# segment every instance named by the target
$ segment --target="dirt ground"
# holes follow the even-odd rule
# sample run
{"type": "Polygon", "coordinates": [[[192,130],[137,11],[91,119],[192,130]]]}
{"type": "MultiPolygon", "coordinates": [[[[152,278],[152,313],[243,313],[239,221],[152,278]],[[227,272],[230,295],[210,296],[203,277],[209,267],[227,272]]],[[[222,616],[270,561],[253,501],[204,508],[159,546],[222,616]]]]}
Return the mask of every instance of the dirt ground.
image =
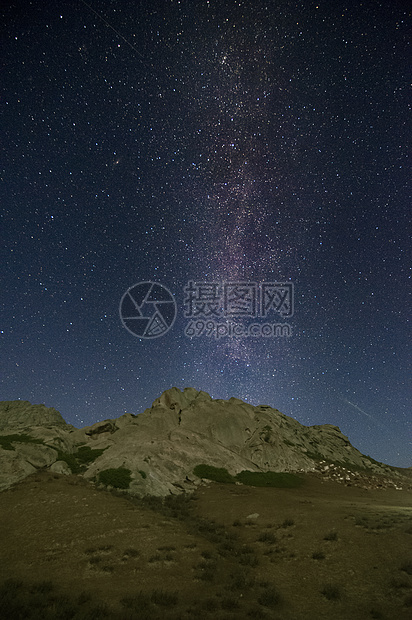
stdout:
{"type": "Polygon", "coordinates": [[[295,489],[258,488],[213,483],[200,487],[192,497],[179,496],[166,502],[133,500],[95,488],[76,476],[64,476],[43,472],[34,475],[0,495],[0,618],[56,618],[193,619],[273,618],[287,620],[408,619],[412,614],[412,493],[407,491],[359,489],[305,475],[303,487],[295,489]]]}

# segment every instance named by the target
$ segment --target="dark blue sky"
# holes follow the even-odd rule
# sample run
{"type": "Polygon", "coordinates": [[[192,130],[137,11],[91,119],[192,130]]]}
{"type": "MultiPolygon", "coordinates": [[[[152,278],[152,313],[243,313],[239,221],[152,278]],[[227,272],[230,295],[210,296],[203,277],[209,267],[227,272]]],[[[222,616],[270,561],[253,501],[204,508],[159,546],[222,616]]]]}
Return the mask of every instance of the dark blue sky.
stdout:
{"type": "MultiPolygon", "coordinates": [[[[410,466],[410,401],[407,308],[408,286],[407,261],[408,239],[407,109],[408,19],[405,2],[242,2],[191,0],[150,2],[71,0],[59,6],[47,1],[6,3],[2,10],[2,164],[1,203],[3,298],[1,337],[1,400],[23,399],[56,407],[70,424],[81,426],[128,412],[140,413],[167,388],[190,386],[207,391],[215,398],[237,397],[253,404],[268,404],[306,424],[337,424],[359,450],[391,465],[410,466]],[[291,337],[186,337],[185,287],[189,281],[207,284],[294,283],[294,315],[284,318],[272,308],[269,319],[291,325],[291,337]],[[139,339],[124,328],[119,316],[119,301],[130,286],[143,281],[159,282],[172,292],[177,304],[177,318],[167,333],[155,339],[139,339]]],[[[226,325],[228,316],[196,316],[226,325]]]]}

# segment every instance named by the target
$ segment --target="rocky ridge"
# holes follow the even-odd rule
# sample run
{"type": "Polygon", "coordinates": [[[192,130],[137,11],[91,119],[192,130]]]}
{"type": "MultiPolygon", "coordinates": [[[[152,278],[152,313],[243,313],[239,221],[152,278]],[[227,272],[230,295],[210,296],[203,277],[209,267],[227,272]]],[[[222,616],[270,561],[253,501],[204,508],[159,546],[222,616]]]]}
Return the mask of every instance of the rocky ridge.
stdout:
{"type": "Polygon", "coordinates": [[[227,400],[213,400],[207,393],[190,388],[170,388],[154,401],[152,406],[139,415],[127,414],[79,429],[66,423],[57,410],[40,405],[32,405],[27,401],[4,401],[0,403],[0,490],[6,489],[39,469],[47,469],[62,474],[76,473],[93,482],[98,481],[100,472],[113,468],[125,468],[131,471],[131,480],[128,492],[138,495],[151,494],[161,496],[193,490],[202,481],[192,473],[197,464],[207,464],[226,469],[233,475],[245,470],[255,471],[308,472],[346,484],[355,484],[369,488],[387,487],[404,488],[408,481],[399,469],[375,461],[359,452],[341,432],[338,427],[327,424],[307,427],[269,406],[253,406],[235,398],[227,400]],[[76,457],[82,457],[80,466],[76,457]]]}

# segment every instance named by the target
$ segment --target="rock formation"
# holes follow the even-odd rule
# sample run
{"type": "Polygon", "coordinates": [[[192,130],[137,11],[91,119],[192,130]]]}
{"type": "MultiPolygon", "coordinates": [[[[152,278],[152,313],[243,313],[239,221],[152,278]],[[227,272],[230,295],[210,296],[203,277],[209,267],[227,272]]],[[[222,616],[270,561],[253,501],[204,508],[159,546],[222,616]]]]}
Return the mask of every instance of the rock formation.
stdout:
{"type": "Polygon", "coordinates": [[[192,388],[179,389],[171,388],[154,401],[152,406],[139,415],[128,414],[79,429],[67,424],[57,410],[40,405],[32,405],[26,401],[5,401],[0,403],[0,490],[5,489],[39,469],[48,468],[57,473],[72,473],[74,464],[82,463],[73,471],[91,481],[98,481],[100,471],[121,467],[131,471],[131,480],[128,492],[139,495],[151,494],[160,496],[194,489],[201,481],[192,473],[195,465],[206,464],[224,468],[234,475],[244,470],[290,472],[319,472],[322,476],[334,471],[334,478],[346,483],[353,483],[353,471],[394,478],[398,475],[396,469],[370,459],[355,449],[337,427],[328,424],[307,427],[267,405],[252,406],[238,399],[214,400],[206,393],[192,388]],[[343,470],[342,477],[335,472],[343,470]]]}

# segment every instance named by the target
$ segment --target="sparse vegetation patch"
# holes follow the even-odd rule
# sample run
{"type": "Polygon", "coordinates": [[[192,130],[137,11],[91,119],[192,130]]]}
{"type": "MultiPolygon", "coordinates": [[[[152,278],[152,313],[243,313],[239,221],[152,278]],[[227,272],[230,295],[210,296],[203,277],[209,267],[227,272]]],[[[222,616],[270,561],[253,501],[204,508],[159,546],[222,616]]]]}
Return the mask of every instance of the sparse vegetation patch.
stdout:
{"type": "Polygon", "coordinates": [[[282,598],[280,594],[274,586],[270,586],[262,592],[258,599],[259,604],[266,607],[271,608],[275,608],[279,606],[282,601],[282,598]]]}
{"type": "Polygon", "coordinates": [[[233,476],[224,468],[219,468],[209,465],[204,464],[200,464],[195,467],[193,471],[196,476],[210,480],[218,482],[227,483],[234,483],[235,481],[233,476]]]}
{"type": "Polygon", "coordinates": [[[112,468],[104,470],[99,473],[98,478],[99,482],[107,486],[111,486],[118,489],[125,489],[129,488],[131,480],[131,470],[123,467],[117,468],[112,468]]]}
{"type": "Polygon", "coordinates": [[[294,474],[283,472],[254,472],[245,470],[233,476],[224,468],[217,468],[213,466],[204,464],[200,464],[194,468],[193,473],[198,477],[223,483],[231,483],[240,482],[245,485],[257,487],[295,488],[303,485],[303,479],[294,474]]]}
{"type": "Polygon", "coordinates": [[[86,466],[102,455],[105,449],[92,449],[88,446],[80,446],[76,453],[71,454],[64,452],[58,451],[58,460],[65,461],[73,474],[79,474],[86,470],[86,466]]]}
{"type": "Polygon", "coordinates": [[[404,561],[400,568],[401,570],[405,572],[409,575],[412,575],[412,560],[404,561]]]}
{"type": "Polygon", "coordinates": [[[292,488],[294,488],[301,486],[303,482],[302,478],[294,474],[282,472],[274,472],[270,471],[266,472],[261,472],[243,471],[236,475],[236,479],[243,484],[251,486],[260,487],[292,488]]]}
{"type": "Polygon", "coordinates": [[[329,600],[339,600],[341,597],[341,591],[339,587],[339,586],[332,584],[326,584],[321,591],[321,593],[329,600]]]}
{"type": "Polygon", "coordinates": [[[34,438],[29,435],[23,434],[11,434],[9,435],[4,435],[0,436],[0,447],[6,450],[15,450],[13,443],[24,443],[45,444],[42,440],[34,438]]]}

